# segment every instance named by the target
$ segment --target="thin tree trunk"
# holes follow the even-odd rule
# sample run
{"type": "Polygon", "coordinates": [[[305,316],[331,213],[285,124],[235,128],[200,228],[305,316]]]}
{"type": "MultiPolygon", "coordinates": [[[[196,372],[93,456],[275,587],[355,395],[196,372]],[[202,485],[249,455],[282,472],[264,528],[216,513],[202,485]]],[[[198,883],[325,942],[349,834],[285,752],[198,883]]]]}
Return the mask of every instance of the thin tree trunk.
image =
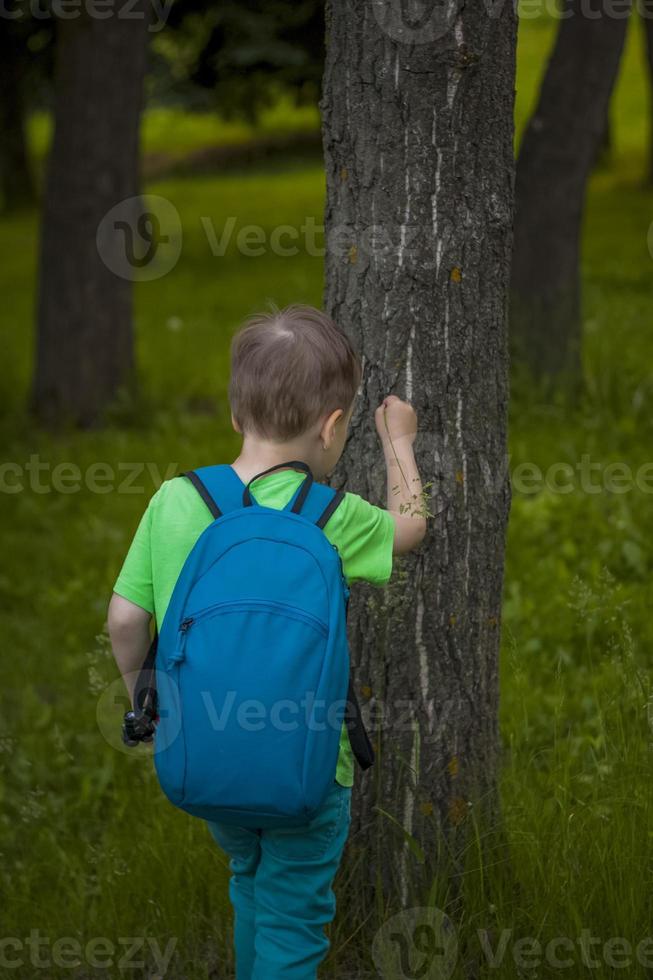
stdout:
{"type": "Polygon", "coordinates": [[[575,388],[581,376],[580,238],[587,183],[604,135],[610,97],[614,87],[623,50],[628,20],[618,11],[607,16],[602,0],[567,0],[567,17],[561,21],[557,39],[542,85],[538,106],[525,132],[518,160],[516,193],[515,253],[512,281],[511,327],[515,356],[539,378],[556,379],[575,388]]]}
{"type": "Polygon", "coordinates": [[[646,180],[647,184],[653,184],[653,0],[640,0],[640,9],[644,35],[646,67],[649,85],[648,93],[649,103],[649,131],[648,136],[649,142],[646,180]]]}
{"type": "Polygon", "coordinates": [[[25,130],[24,101],[24,68],[26,56],[22,40],[12,28],[13,21],[0,17],[0,206],[5,213],[34,204],[34,190],[29,161],[25,130]]]}
{"type": "Polygon", "coordinates": [[[331,0],[328,4],[327,58],[322,109],[327,178],[326,306],[364,354],[364,378],[348,445],[336,480],[373,500],[384,501],[385,470],[371,419],[373,410],[388,392],[411,400],[419,412],[421,434],[415,447],[424,481],[433,484],[430,505],[436,516],[420,553],[398,561],[393,581],[385,592],[370,590],[353,598],[350,615],[352,653],[358,690],[376,720],[377,767],[359,780],[352,847],[367,847],[366,866],[392,897],[406,903],[413,888],[421,887],[420,867],[391,820],[375,811],[380,806],[424,847],[426,881],[433,872],[438,834],[466,820],[470,804],[493,792],[497,761],[498,656],[505,533],[509,507],[506,456],[507,363],[506,312],[513,216],[513,107],[516,24],[511,2],[491,12],[484,0],[469,0],[447,25],[396,23],[397,5],[331,0]]]}
{"type": "Polygon", "coordinates": [[[88,16],[58,23],[55,117],[55,131],[48,171],[41,241],[37,357],[32,406],[45,423],[72,422],[83,426],[96,423],[122,387],[130,382],[133,367],[132,284],[128,278],[113,275],[99,254],[96,238],[101,220],[113,206],[138,194],[139,126],[147,50],[149,5],[140,0],[127,18],[115,15],[102,20],[88,16]]]}

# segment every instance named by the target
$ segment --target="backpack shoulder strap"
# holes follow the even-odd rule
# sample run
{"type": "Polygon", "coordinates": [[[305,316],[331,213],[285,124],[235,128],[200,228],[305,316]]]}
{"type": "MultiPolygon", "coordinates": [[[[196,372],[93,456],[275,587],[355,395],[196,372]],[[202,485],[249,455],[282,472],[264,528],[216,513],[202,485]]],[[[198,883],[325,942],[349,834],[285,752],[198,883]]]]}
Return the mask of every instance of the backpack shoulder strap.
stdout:
{"type": "Polygon", "coordinates": [[[343,492],[322,484],[313,483],[300,511],[301,515],[322,529],[343,501],[345,496],[343,492]]]}
{"type": "MultiPolygon", "coordinates": [[[[245,486],[231,466],[224,464],[204,467],[180,474],[191,482],[206,504],[214,519],[234,510],[242,508],[245,486]]],[[[301,485],[293,499],[302,498],[298,509],[302,516],[323,529],[333,514],[344,500],[345,493],[322,484],[315,483],[311,481],[301,485]]]]}
{"type": "Polygon", "coordinates": [[[192,471],[184,472],[181,476],[188,478],[204,501],[215,520],[224,514],[242,507],[242,501],[244,486],[241,480],[231,466],[224,464],[202,467],[192,471]]]}
{"type": "MultiPolygon", "coordinates": [[[[346,710],[346,726],[350,744],[354,757],[363,771],[371,767],[375,759],[374,749],[366,729],[361,710],[356,694],[353,678],[350,671],[346,710]]],[[[302,515],[323,529],[333,514],[344,500],[345,492],[320,484],[313,484],[301,511],[302,515]]]]}

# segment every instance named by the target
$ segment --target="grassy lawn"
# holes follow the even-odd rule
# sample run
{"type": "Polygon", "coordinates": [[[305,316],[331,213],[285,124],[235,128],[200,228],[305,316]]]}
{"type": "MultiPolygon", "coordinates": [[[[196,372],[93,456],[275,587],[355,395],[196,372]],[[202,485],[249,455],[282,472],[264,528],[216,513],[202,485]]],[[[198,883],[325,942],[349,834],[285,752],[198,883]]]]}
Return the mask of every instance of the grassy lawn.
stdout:
{"type": "MultiPolygon", "coordinates": [[[[321,302],[322,260],[305,255],[245,257],[232,244],[223,257],[212,256],[200,218],[209,217],[219,235],[229,215],[266,229],[321,218],[324,190],[321,168],[309,166],[161,181],[148,189],[173,201],[182,218],[185,248],[173,273],[137,288],[137,338],[144,397],[102,432],[48,436],[26,422],[23,411],[32,360],[37,216],[0,221],[2,306],[0,333],[6,368],[0,379],[5,459],[20,465],[25,492],[6,493],[2,527],[6,561],[0,593],[0,622],[7,654],[0,704],[0,892],[12,899],[3,903],[3,935],[25,937],[32,928],[49,937],[155,937],[164,948],[171,936],[178,940],[173,976],[207,979],[222,957],[228,925],[225,863],[199,821],[192,821],[165,803],[143,754],[118,752],[106,739],[121,711],[121,691],[102,631],[108,594],[141,512],[159,479],[179,468],[229,457],[235,450],[225,398],[228,340],[241,317],[270,300],[321,302]],[[79,467],[81,492],[53,492],[52,484],[66,478],[65,463],[79,467]],[[107,492],[90,492],[83,479],[96,463],[104,463],[107,492]]],[[[584,928],[603,941],[621,935],[635,946],[650,933],[653,854],[649,651],[653,642],[650,542],[653,538],[653,469],[643,489],[620,492],[582,490],[579,474],[572,492],[515,492],[509,538],[502,665],[503,813],[512,862],[481,865],[472,847],[463,884],[467,900],[459,938],[468,957],[478,957],[477,929],[489,929],[495,948],[504,928],[521,937],[578,939],[584,928]]],[[[633,29],[613,110],[615,159],[592,180],[586,226],[584,264],[587,397],[573,416],[554,405],[529,406],[516,385],[511,424],[512,467],[530,462],[546,473],[553,463],[589,460],[592,485],[605,483],[605,466],[622,461],[635,473],[651,459],[653,406],[652,261],[646,242],[653,215],[653,193],[644,189],[646,98],[639,32],[633,29]]],[[[154,111],[145,122],[145,148],[171,150],[177,154],[216,140],[242,138],[244,130],[204,118],[177,119],[154,111]]],[[[520,128],[528,116],[553,34],[549,21],[524,21],[520,38],[517,119],[520,128]]],[[[349,930],[340,919],[329,964],[337,976],[349,930]]],[[[509,952],[494,978],[522,977],[509,952]]],[[[591,972],[580,966],[566,975],[613,976],[606,963],[591,972]]],[[[47,122],[34,121],[35,146],[46,147],[47,122]]],[[[48,976],[91,975],[54,967],[48,976]]],[[[636,965],[619,975],[647,975],[636,965]]]]}
{"type": "MultiPolygon", "coordinates": [[[[216,113],[185,113],[173,108],[153,107],[145,112],[142,128],[142,151],[145,156],[163,155],[172,160],[179,160],[191,153],[211,145],[233,145],[264,136],[282,136],[319,128],[319,112],[316,106],[296,106],[288,98],[281,98],[276,104],[263,110],[257,125],[237,119],[223,119],[216,113]]],[[[28,136],[33,156],[40,166],[47,152],[52,133],[52,120],[48,114],[42,112],[32,115],[28,129],[28,136]]]]}

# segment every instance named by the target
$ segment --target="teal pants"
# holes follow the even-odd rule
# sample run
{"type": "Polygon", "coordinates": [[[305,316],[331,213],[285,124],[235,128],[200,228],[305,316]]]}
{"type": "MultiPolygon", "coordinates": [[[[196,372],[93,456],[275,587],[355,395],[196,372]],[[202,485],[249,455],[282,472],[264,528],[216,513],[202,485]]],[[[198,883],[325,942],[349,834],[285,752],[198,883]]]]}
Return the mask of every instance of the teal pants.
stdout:
{"type": "Polygon", "coordinates": [[[218,844],[230,858],[231,877],[229,889],[235,916],[234,929],[237,980],[315,980],[318,966],[325,956],[329,945],[323,927],[334,919],[336,902],[332,887],[349,830],[351,798],[351,789],[335,783],[317,815],[306,826],[290,829],[252,830],[209,822],[210,831],[218,844]]]}

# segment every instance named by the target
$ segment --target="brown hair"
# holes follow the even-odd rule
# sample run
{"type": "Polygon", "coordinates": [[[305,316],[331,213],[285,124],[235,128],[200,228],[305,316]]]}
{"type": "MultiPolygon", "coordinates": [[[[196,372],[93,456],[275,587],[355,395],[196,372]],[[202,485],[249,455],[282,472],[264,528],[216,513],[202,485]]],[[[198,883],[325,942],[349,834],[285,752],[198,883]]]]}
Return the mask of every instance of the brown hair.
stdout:
{"type": "Polygon", "coordinates": [[[324,313],[310,306],[294,305],[266,314],[258,314],[248,319],[234,337],[231,349],[231,375],[229,397],[233,416],[242,432],[253,431],[264,437],[284,441],[303,434],[322,417],[340,408],[346,412],[352,404],[361,379],[360,362],[346,334],[324,313]]]}

